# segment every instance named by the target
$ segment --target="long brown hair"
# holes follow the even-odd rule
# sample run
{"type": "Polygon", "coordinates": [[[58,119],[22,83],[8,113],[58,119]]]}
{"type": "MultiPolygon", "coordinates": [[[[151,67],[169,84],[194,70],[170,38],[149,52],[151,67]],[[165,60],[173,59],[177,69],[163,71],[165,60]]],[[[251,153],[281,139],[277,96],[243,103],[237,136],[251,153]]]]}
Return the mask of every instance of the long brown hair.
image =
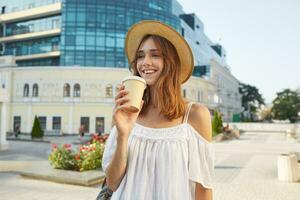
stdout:
{"type": "MultiPolygon", "coordinates": [[[[163,59],[164,66],[162,70],[161,74],[157,81],[156,86],[156,91],[154,99],[159,99],[158,104],[158,108],[163,116],[170,120],[176,119],[180,117],[184,114],[186,107],[185,101],[181,94],[180,70],[180,61],[176,50],[172,43],[166,39],[162,37],[155,35],[146,35],[141,42],[140,45],[135,54],[135,58],[131,64],[130,71],[134,70],[133,71],[133,75],[140,76],[140,75],[137,69],[137,53],[142,43],[147,39],[152,38],[159,51],[161,52],[163,59]]],[[[150,90],[148,86],[144,92],[143,98],[144,104],[140,113],[141,114],[147,113],[147,108],[150,102],[150,90]]]]}

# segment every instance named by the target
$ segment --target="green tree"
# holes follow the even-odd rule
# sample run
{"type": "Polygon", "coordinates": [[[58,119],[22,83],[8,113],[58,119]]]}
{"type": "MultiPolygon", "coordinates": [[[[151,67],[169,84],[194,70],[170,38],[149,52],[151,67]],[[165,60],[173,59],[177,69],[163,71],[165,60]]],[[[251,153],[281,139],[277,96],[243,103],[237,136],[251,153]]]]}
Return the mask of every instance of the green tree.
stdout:
{"type": "Polygon", "coordinates": [[[298,114],[300,111],[300,93],[299,91],[295,91],[288,89],[286,89],[281,92],[278,92],[276,97],[273,101],[272,113],[274,117],[274,119],[284,120],[288,119],[291,123],[294,123],[299,120],[299,118],[298,114]]]}
{"type": "Polygon", "coordinates": [[[222,118],[222,117],[219,111],[215,110],[214,113],[212,124],[212,128],[213,136],[214,136],[222,132],[223,125],[222,118]]]}
{"type": "Polygon", "coordinates": [[[265,105],[264,99],[263,98],[258,89],[254,86],[248,85],[250,84],[239,83],[239,92],[242,96],[242,107],[243,107],[245,112],[250,114],[247,116],[243,113],[242,112],[241,119],[243,121],[254,121],[258,108],[260,108],[261,105],[265,105]]]}
{"type": "Polygon", "coordinates": [[[34,121],[34,122],[31,133],[31,137],[34,138],[42,138],[44,136],[44,132],[41,127],[40,123],[36,115],[34,121]]]}

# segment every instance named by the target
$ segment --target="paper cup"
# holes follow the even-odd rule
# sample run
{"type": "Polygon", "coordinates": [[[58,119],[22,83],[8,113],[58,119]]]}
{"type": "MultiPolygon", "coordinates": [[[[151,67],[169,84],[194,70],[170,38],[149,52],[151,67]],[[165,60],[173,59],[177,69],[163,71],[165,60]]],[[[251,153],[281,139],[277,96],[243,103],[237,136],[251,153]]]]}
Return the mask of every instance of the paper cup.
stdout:
{"type": "Polygon", "coordinates": [[[134,112],[138,112],[140,107],[144,91],[146,87],[146,81],[142,78],[138,76],[127,76],[122,80],[122,84],[125,86],[125,90],[129,91],[130,92],[126,95],[129,99],[128,105],[124,109],[125,111],[134,112]]]}

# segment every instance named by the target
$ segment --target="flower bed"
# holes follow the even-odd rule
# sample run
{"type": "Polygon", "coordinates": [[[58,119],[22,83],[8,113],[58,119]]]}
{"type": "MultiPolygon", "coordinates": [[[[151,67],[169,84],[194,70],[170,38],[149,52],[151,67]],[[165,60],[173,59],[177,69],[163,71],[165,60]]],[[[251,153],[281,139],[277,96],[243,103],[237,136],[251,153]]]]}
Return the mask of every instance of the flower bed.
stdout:
{"type": "Polygon", "coordinates": [[[78,151],[76,152],[72,150],[72,146],[69,144],[64,144],[60,146],[56,144],[52,144],[52,151],[48,158],[52,166],[56,169],[63,169],[68,170],[83,171],[101,168],[102,157],[104,150],[105,142],[109,136],[107,134],[100,136],[93,134],[92,139],[88,143],[84,145],[80,145],[78,151]]]}

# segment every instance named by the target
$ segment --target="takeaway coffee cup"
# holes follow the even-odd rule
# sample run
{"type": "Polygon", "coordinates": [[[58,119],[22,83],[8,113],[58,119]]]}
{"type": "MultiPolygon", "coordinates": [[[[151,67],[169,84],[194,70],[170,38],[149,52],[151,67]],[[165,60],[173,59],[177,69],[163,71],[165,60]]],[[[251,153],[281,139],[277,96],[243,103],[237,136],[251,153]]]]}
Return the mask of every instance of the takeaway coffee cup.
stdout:
{"type": "Polygon", "coordinates": [[[146,81],[142,78],[138,76],[127,76],[122,80],[122,84],[125,86],[125,90],[129,91],[130,92],[126,95],[129,99],[128,106],[125,106],[127,107],[123,109],[126,111],[133,112],[138,112],[140,107],[144,91],[146,87],[146,81]]]}

